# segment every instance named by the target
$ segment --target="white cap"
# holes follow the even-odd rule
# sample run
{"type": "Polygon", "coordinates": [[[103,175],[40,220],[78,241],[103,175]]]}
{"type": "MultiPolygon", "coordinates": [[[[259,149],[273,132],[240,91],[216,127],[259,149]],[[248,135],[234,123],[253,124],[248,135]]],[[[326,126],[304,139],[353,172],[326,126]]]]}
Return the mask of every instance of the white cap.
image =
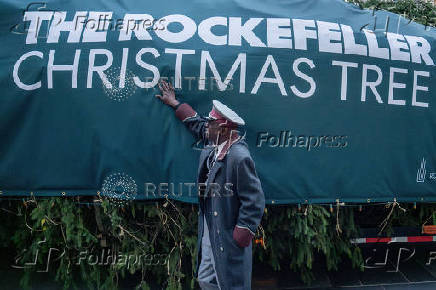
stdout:
{"type": "Polygon", "coordinates": [[[243,119],[236,114],[236,112],[235,112],[228,107],[217,100],[213,100],[213,106],[216,111],[226,119],[236,124],[241,126],[245,125],[245,123],[243,119]]]}

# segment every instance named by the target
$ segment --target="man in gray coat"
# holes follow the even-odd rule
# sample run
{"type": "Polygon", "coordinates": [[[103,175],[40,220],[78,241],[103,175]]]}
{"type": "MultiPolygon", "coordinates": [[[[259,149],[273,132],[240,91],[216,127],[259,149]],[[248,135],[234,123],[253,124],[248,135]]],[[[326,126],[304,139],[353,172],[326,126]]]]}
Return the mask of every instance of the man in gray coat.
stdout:
{"type": "Polygon", "coordinates": [[[265,202],[264,194],[246,143],[243,137],[238,134],[237,128],[245,124],[243,120],[233,111],[218,101],[214,100],[212,109],[208,117],[201,117],[190,105],[177,101],[172,85],[164,81],[158,84],[162,95],[155,95],[164,103],[175,109],[175,114],[191,132],[197,140],[201,140],[211,146],[206,146],[201,150],[197,181],[199,185],[204,184],[203,188],[199,187],[199,209],[196,276],[202,289],[251,289],[252,255],[252,242],[264,212],[265,202]]]}

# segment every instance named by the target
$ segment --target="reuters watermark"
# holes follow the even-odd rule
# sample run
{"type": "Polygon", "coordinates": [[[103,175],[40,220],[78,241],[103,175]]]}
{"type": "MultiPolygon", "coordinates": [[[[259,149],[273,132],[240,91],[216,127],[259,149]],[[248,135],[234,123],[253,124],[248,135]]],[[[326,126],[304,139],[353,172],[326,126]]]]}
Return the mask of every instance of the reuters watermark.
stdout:
{"type": "Polygon", "coordinates": [[[256,147],[284,148],[301,148],[310,151],[314,149],[326,148],[329,149],[340,149],[348,147],[348,135],[321,135],[317,136],[311,135],[296,135],[292,134],[291,130],[285,130],[275,134],[268,132],[260,132],[257,134],[256,147]]]}
{"type": "Polygon", "coordinates": [[[202,197],[230,197],[234,195],[233,183],[227,183],[221,184],[212,182],[210,183],[196,183],[190,182],[168,183],[158,183],[146,182],[144,184],[145,196],[146,198],[150,197],[154,198],[159,197],[182,197],[180,196],[189,197],[197,196],[202,197]]]}
{"type": "MultiPolygon", "coordinates": [[[[185,76],[175,77],[159,76],[159,82],[163,80],[171,83],[176,91],[206,91],[204,90],[213,91],[233,91],[235,87],[232,82],[234,78],[229,78],[221,79],[220,77],[212,76],[208,77],[204,76],[185,76]]],[[[155,77],[148,76],[143,79],[150,83],[155,80],[155,77]]],[[[146,91],[150,89],[155,89],[157,85],[145,88],[146,91]]]]}
{"type": "MultiPolygon", "coordinates": [[[[223,81],[220,78],[214,77],[183,76],[176,80],[175,77],[160,76],[159,78],[148,76],[143,77],[146,83],[153,83],[153,86],[143,88],[141,91],[155,91],[157,88],[157,83],[163,80],[171,83],[175,89],[175,91],[181,91],[185,92],[190,91],[196,91],[200,92],[205,90],[212,91],[230,91],[235,90],[230,78],[223,81]]],[[[119,102],[124,102],[128,100],[129,96],[133,95],[137,92],[139,87],[135,82],[136,75],[131,71],[127,69],[121,69],[121,67],[110,67],[102,74],[105,76],[101,84],[104,92],[111,100],[119,102]]]]}
{"type": "Polygon", "coordinates": [[[115,172],[105,177],[101,189],[97,194],[100,198],[109,200],[108,201],[112,204],[116,206],[122,207],[128,204],[137,197],[137,185],[134,179],[130,176],[123,172],[115,172]]]}

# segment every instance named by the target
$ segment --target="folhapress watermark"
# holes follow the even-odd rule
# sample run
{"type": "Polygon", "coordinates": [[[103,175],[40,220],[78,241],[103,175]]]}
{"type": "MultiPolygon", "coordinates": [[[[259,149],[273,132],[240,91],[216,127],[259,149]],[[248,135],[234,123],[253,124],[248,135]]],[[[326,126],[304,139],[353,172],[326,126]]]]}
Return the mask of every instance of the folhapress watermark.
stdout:
{"type": "Polygon", "coordinates": [[[286,148],[301,148],[305,149],[309,151],[313,149],[326,148],[340,149],[348,146],[348,135],[321,135],[317,136],[311,135],[293,135],[290,130],[279,131],[279,134],[273,134],[269,132],[259,132],[257,135],[256,147],[286,148]]]}
{"type": "Polygon", "coordinates": [[[134,253],[111,252],[111,249],[103,249],[98,253],[90,252],[87,250],[80,252],[77,258],[75,265],[80,265],[84,264],[92,266],[108,266],[127,267],[128,270],[132,267],[140,265],[151,266],[162,266],[167,264],[169,256],[168,254],[150,253],[144,253],[140,254],[134,253]]]}
{"type": "MultiPolygon", "coordinates": [[[[125,40],[131,37],[133,32],[140,38],[145,36],[148,31],[167,30],[166,18],[154,19],[151,15],[145,14],[127,14],[122,18],[112,18],[112,12],[95,12],[77,11],[70,22],[66,20],[67,12],[56,8],[47,7],[48,2],[30,2],[22,11],[23,17],[23,21],[17,23],[10,28],[10,32],[16,34],[35,34],[37,39],[47,39],[47,42],[53,42],[54,39],[59,39],[59,31],[83,31],[81,30],[98,32],[107,31],[120,31],[120,40],[125,40]]],[[[75,37],[70,37],[68,42],[74,41],[75,37]]]]}
{"type": "MultiPolygon", "coordinates": [[[[91,252],[87,249],[78,252],[77,255],[69,256],[69,258],[74,265],[78,266],[82,265],[108,267],[114,266],[118,268],[125,267],[128,269],[139,266],[161,266],[166,265],[169,259],[169,253],[149,253],[145,252],[140,254],[136,253],[113,252],[112,250],[103,248],[101,251],[95,251],[91,252]]],[[[40,246],[46,242],[45,240],[38,243],[38,248],[34,254],[26,259],[24,255],[28,250],[24,250],[22,254],[16,257],[11,267],[15,269],[22,269],[33,270],[39,273],[45,273],[49,272],[50,268],[54,267],[56,262],[62,259],[66,258],[65,251],[57,248],[51,247],[46,251],[40,251],[40,246]]]]}

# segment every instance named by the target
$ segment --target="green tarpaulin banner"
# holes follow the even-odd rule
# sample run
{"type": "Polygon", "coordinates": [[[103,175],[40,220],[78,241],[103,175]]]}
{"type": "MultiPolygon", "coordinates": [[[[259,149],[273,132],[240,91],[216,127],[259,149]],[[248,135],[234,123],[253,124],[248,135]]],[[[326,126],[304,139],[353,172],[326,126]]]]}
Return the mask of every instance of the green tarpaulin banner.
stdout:
{"type": "Polygon", "coordinates": [[[388,12],[364,10],[341,0],[272,1],[268,0],[158,1],[101,0],[95,1],[53,1],[33,2],[0,0],[0,93],[0,196],[49,196],[94,195],[112,190],[136,199],[169,198],[190,202],[197,202],[195,181],[199,155],[194,138],[169,108],[157,100],[159,78],[166,78],[174,84],[178,99],[188,103],[201,114],[208,114],[214,98],[219,100],[237,112],[246,121],[245,134],[268,203],[384,202],[389,201],[436,201],[436,83],[435,78],[436,30],[388,12]]]}

